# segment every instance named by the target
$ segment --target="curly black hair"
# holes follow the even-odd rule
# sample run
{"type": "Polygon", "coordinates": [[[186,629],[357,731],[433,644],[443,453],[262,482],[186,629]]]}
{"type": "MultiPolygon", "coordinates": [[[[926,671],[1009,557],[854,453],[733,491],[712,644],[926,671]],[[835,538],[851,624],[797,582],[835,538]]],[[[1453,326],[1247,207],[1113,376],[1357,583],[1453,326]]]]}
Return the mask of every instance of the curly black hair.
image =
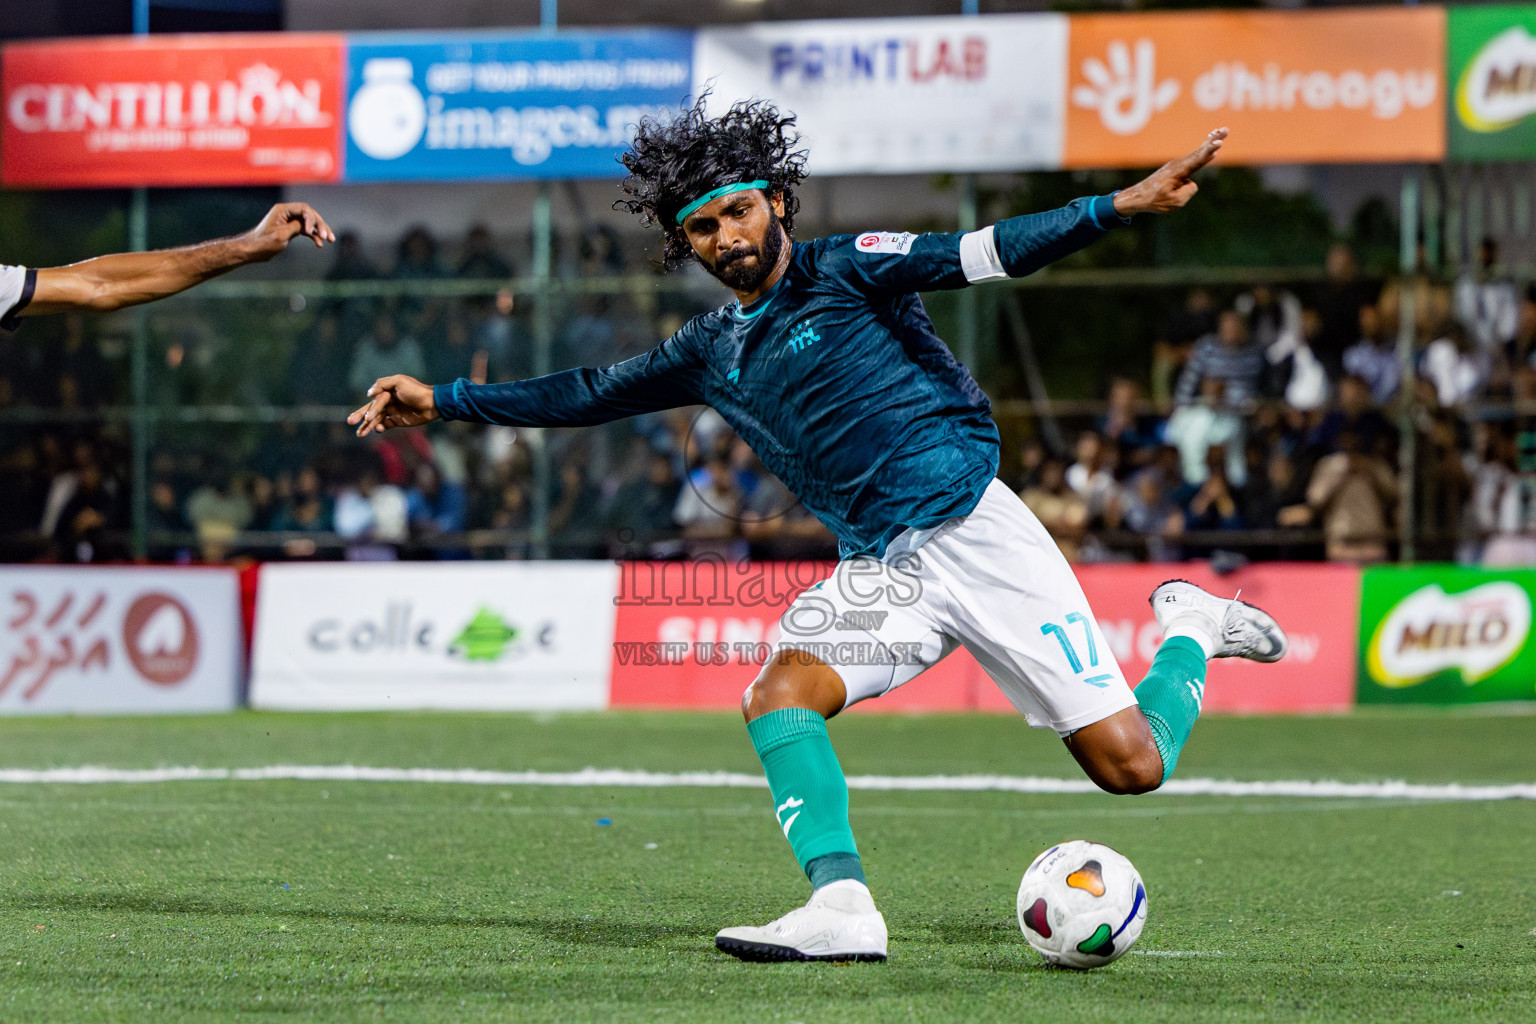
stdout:
{"type": "Polygon", "coordinates": [[[800,206],[792,188],[805,178],[806,150],[793,148],[799,143],[794,114],[784,115],[768,100],[739,101],[719,117],[711,118],[705,112],[708,90],[689,108],[667,123],[649,116],[640,122],[636,139],[621,159],[629,174],[620,187],[631,198],[615,201],[614,206],[640,215],[645,226],[660,225],[663,237],[662,268],[672,271],[694,257],[693,250],[674,222],[677,214],[686,205],[716,187],[761,179],[768,181],[767,193],[783,197],[785,212],[780,222],[791,237],[794,217],[800,206]]]}

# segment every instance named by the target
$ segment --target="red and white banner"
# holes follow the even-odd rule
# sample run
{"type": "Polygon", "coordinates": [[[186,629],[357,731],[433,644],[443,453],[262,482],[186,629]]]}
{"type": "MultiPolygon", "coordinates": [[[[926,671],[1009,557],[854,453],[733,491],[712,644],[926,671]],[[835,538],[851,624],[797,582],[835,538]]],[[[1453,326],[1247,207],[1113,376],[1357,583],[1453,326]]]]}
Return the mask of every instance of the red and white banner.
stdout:
{"type": "Polygon", "coordinates": [[[335,180],[339,176],[345,60],[344,38],[338,35],[253,34],[62,40],[6,45],[3,55],[3,109],[0,113],[0,182],[9,187],[152,186],[280,183],[335,180]]]}
{"type": "Polygon", "coordinates": [[[242,653],[236,571],[208,568],[87,568],[6,566],[0,573],[0,714],[68,713],[72,714],[213,712],[237,707],[242,653]]]}
{"type": "MultiPolygon", "coordinates": [[[[615,624],[610,706],[726,709],[738,706],[744,689],[752,682],[777,634],[777,621],[796,594],[831,574],[828,563],[626,563],[621,569],[615,624]]],[[[1276,666],[1229,660],[1213,663],[1205,699],[1206,710],[1242,713],[1293,713],[1341,710],[1353,705],[1360,574],[1356,568],[1328,565],[1261,565],[1219,578],[1202,565],[1106,565],[1077,567],[1088,601],[1127,678],[1135,683],[1146,671],[1162,637],[1146,598],[1154,587],[1175,574],[1227,595],[1235,592],[1277,616],[1293,644],[1289,656],[1276,666]]],[[[963,648],[920,677],[887,696],[855,706],[865,711],[1012,711],[1007,699],[963,648]]]]}
{"type": "Polygon", "coordinates": [[[1354,704],[1356,642],[1361,574],[1356,567],[1326,564],[1259,564],[1219,577],[1203,563],[1078,566],[1076,571],[1096,618],[1128,680],[1133,684],[1144,675],[1162,638],[1147,598],[1154,587],[1172,577],[1185,578],[1220,595],[1234,594],[1274,615],[1286,632],[1292,646],[1284,661],[1269,665],[1233,659],[1211,662],[1204,702],[1205,710],[1233,713],[1303,713],[1345,710],[1354,704]]]}

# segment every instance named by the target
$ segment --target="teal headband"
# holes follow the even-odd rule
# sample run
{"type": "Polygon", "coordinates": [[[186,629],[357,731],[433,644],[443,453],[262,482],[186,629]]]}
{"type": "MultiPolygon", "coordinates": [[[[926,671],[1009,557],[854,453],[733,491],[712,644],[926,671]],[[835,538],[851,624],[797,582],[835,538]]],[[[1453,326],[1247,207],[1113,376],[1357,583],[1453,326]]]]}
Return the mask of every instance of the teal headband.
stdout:
{"type": "Polygon", "coordinates": [[[765,180],[760,179],[752,181],[732,184],[714,189],[697,198],[680,210],[676,216],[676,221],[680,226],[688,215],[710,202],[720,197],[740,191],[759,189],[766,189],[769,183],[765,180]]]}

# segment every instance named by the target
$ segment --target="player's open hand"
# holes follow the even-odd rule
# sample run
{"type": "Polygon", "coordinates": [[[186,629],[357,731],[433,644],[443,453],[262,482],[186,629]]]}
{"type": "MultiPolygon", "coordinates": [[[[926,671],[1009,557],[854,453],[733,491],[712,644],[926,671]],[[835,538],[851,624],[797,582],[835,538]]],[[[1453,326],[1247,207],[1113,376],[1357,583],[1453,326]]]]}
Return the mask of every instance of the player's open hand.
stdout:
{"type": "Polygon", "coordinates": [[[432,387],[406,375],[395,375],[377,380],[368,390],[369,402],[349,415],[347,422],[357,428],[357,436],[361,438],[375,432],[381,433],[389,429],[420,426],[439,419],[432,387]]]}
{"type": "Polygon", "coordinates": [[[294,238],[302,236],[311,239],[319,249],[326,243],[336,241],[334,232],[318,213],[306,203],[282,203],[273,206],[261,222],[243,236],[250,247],[250,258],[252,262],[266,261],[281,253],[294,238]]]}
{"type": "Polygon", "coordinates": [[[1222,127],[1211,131],[1201,146],[1184,157],[1170,161],[1140,182],[1116,194],[1114,202],[1116,211],[1124,217],[1140,213],[1166,213],[1184,207],[1199,189],[1192,176],[1213,161],[1228,135],[1228,128],[1222,127]]]}

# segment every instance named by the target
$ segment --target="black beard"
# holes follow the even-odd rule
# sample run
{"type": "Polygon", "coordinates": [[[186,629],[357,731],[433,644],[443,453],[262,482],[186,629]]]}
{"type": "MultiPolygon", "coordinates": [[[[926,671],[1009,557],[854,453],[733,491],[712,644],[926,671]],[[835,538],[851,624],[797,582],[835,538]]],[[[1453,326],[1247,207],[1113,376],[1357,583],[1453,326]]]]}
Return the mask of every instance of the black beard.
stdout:
{"type": "Polygon", "coordinates": [[[714,266],[705,265],[708,272],[727,287],[739,292],[755,292],[766,281],[777,265],[784,249],[785,238],[777,215],[770,211],[770,223],[762,246],[746,248],[726,261],[717,262],[714,266]],[[756,256],[756,263],[747,264],[747,257],[756,256]]]}

